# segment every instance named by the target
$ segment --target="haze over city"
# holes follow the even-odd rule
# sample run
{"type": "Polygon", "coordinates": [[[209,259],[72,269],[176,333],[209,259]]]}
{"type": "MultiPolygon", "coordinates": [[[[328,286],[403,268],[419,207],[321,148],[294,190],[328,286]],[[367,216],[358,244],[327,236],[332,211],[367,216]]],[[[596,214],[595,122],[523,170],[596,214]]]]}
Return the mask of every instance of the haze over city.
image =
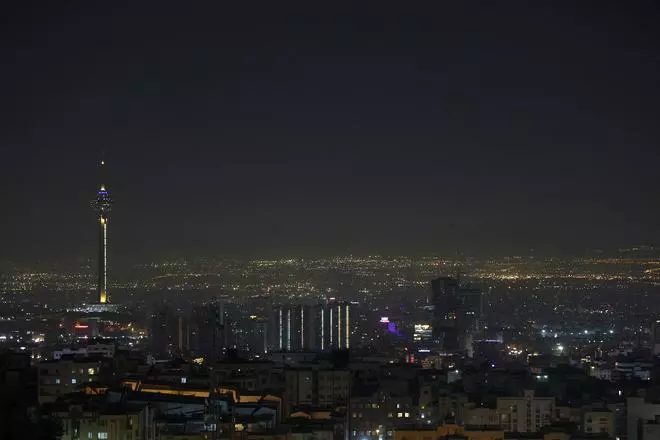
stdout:
{"type": "Polygon", "coordinates": [[[3,226],[0,231],[4,259],[24,261],[72,259],[94,254],[89,202],[98,179],[97,165],[102,153],[108,161],[108,185],[117,200],[111,233],[113,252],[118,259],[155,259],[178,254],[257,257],[389,254],[504,255],[534,251],[547,255],[581,254],[588,248],[616,248],[658,242],[658,58],[657,9],[652,2],[553,4],[467,2],[419,7],[411,5],[249,5],[114,4],[36,5],[20,2],[5,9],[2,31],[5,63],[0,74],[3,160],[0,165],[3,226]]]}

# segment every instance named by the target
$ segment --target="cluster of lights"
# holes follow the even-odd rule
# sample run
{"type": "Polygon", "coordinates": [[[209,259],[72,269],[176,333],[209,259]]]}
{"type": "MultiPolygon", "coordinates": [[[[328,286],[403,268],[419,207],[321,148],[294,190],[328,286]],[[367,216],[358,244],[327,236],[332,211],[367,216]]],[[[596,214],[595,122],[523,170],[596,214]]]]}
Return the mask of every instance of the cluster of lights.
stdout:
{"type": "Polygon", "coordinates": [[[507,345],[508,355],[513,356],[518,356],[522,354],[523,353],[523,349],[515,346],[509,345],[507,345]]]}

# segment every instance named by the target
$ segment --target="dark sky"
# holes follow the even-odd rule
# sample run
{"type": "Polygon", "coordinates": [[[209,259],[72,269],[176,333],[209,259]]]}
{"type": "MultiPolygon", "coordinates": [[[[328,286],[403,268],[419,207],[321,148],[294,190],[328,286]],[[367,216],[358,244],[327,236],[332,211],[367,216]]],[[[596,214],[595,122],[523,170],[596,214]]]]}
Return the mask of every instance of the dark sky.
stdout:
{"type": "Polygon", "coordinates": [[[89,204],[98,185],[96,166],[103,150],[110,167],[108,186],[116,202],[110,222],[111,259],[159,258],[165,255],[313,255],[375,252],[502,254],[534,248],[540,252],[555,253],[639,243],[657,243],[660,236],[659,176],[660,20],[657,2],[615,2],[457,1],[374,3],[322,2],[20,2],[2,10],[0,88],[1,259],[40,260],[94,255],[98,230],[89,204]]]}

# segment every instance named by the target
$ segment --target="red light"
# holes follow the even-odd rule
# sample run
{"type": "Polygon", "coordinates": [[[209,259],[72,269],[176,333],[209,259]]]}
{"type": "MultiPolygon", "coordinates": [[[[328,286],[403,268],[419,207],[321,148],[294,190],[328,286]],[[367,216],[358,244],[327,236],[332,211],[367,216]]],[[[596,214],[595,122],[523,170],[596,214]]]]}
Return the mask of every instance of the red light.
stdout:
{"type": "Polygon", "coordinates": [[[89,327],[88,325],[84,325],[79,323],[76,323],[74,326],[75,329],[87,329],[89,327]]]}

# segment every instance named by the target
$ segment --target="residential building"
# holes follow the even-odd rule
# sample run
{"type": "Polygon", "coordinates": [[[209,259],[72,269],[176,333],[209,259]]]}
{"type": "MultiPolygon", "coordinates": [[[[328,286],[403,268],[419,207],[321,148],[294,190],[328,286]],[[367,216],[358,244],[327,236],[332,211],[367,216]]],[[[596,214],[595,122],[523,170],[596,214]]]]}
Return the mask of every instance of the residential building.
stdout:
{"type": "Polygon", "coordinates": [[[497,410],[500,420],[500,425],[505,432],[531,433],[535,432],[539,432],[542,428],[551,424],[554,418],[555,412],[555,401],[554,397],[537,397],[533,390],[525,390],[522,397],[501,397],[497,399],[497,410]]]}

